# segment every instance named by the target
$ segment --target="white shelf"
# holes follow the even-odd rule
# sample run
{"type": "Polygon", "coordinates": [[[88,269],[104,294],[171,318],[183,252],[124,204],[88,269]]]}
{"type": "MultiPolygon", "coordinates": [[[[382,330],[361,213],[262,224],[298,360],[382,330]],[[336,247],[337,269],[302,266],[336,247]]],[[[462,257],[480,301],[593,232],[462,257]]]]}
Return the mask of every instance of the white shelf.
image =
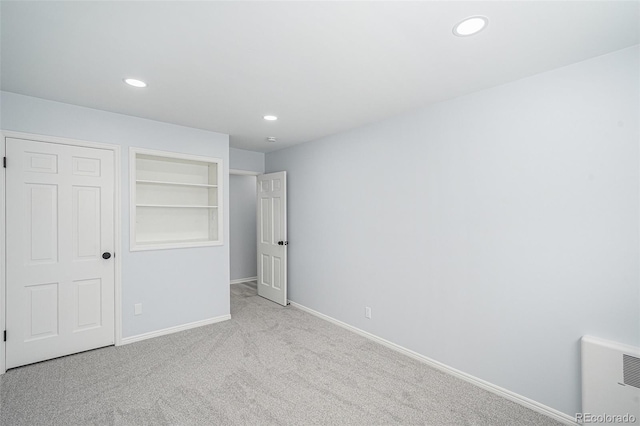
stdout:
{"type": "Polygon", "coordinates": [[[131,208],[131,251],[222,245],[223,226],[222,215],[223,164],[221,159],[141,149],[130,148],[131,208]]]}
{"type": "Polygon", "coordinates": [[[214,209],[218,208],[218,206],[214,206],[192,205],[171,205],[149,204],[137,204],[136,207],[151,207],[172,208],[197,208],[214,209]]]}
{"type": "Polygon", "coordinates": [[[187,186],[191,187],[212,188],[217,188],[218,186],[219,185],[199,184],[190,183],[174,182],[162,181],[142,180],[136,180],[136,183],[149,184],[166,185],[187,186]]]}

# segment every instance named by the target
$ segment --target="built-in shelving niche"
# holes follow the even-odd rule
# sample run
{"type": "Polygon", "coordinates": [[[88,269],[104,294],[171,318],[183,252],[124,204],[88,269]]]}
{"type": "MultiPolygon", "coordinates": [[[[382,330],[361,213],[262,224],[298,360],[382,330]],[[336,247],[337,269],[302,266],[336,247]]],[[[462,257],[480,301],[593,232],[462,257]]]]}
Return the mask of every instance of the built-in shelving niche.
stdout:
{"type": "Polygon", "coordinates": [[[130,148],[131,172],[131,250],[145,250],[218,245],[222,245],[222,159],[130,148]]]}

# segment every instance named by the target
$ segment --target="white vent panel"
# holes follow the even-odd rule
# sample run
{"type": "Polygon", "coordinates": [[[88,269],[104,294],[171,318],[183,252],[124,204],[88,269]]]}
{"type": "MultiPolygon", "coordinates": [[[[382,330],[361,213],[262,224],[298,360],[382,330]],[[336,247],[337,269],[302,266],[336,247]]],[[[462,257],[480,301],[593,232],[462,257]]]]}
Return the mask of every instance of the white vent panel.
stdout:
{"type": "Polygon", "coordinates": [[[589,336],[584,336],[581,343],[582,351],[582,412],[600,416],[604,415],[611,419],[615,416],[633,416],[638,422],[640,418],[640,348],[609,341],[589,336]]]}
{"type": "Polygon", "coordinates": [[[640,358],[624,354],[623,357],[623,368],[624,384],[638,388],[640,388],[640,358]]]}

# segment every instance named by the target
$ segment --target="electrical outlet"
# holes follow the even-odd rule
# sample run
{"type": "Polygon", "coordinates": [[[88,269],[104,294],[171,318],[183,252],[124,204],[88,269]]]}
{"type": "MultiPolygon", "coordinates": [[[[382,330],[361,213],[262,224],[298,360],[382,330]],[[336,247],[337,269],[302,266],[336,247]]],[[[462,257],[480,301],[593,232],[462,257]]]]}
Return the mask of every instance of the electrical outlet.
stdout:
{"type": "Polygon", "coordinates": [[[369,307],[365,307],[365,317],[369,319],[371,319],[371,308],[369,307]]]}
{"type": "Polygon", "coordinates": [[[139,304],[134,304],[134,315],[141,315],[142,313],[142,303],[137,303],[139,304]]]}

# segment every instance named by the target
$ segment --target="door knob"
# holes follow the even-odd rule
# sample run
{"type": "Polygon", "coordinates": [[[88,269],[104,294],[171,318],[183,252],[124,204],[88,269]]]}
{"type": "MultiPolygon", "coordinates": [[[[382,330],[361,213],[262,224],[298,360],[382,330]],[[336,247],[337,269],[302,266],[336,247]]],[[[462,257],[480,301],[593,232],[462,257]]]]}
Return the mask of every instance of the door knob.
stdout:
{"type": "Polygon", "coordinates": [[[111,258],[111,254],[109,252],[105,252],[102,254],[102,258],[106,260],[107,259],[111,258]]]}
{"type": "Polygon", "coordinates": [[[280,241],[279,240],[278,245],[288,245],[288,241],[280,241]]]}

